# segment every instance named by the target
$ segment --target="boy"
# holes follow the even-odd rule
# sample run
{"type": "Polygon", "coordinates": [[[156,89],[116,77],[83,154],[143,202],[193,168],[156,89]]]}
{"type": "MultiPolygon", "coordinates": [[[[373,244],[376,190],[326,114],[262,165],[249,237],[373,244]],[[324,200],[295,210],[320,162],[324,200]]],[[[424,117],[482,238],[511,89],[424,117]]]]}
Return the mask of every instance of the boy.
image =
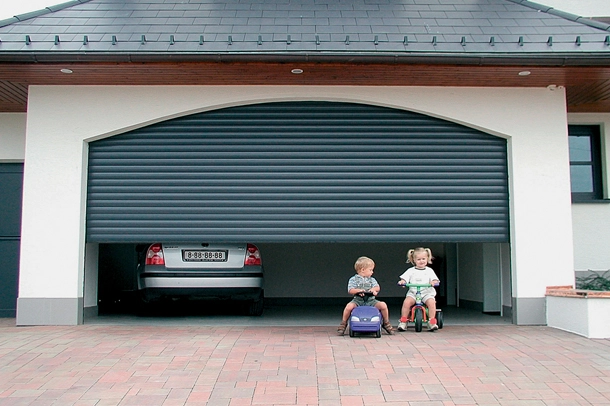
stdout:
{"type": "Polygon", "coordinates": [[[348,280],[348,293],[354,297],[346,306],[343,312],[343,316],[342,321],[337,330],[338,335],[343,335],[347,327],[347,323],[353,309],[359,306],[373,306],[380,310],[383,318],[382,328],[391,336],[394,332],[389,320],[389,312],[386,303],[375,299],[381,289],[376,280],[372,277],[375,264],[372,259],[363,256],[358,258],[354,266],[357,273],[348,280]]]}

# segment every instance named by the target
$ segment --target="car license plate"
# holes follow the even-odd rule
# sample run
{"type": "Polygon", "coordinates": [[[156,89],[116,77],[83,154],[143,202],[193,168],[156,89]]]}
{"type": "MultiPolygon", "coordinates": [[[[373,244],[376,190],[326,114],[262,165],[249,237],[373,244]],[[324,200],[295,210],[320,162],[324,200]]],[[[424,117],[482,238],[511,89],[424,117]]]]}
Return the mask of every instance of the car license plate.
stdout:
{"type": "Polygon", "coordinates": [[[183,261],[188,262],[223,262],[227,261],[228,251],[226,250],[182,250],[183,261]]]}

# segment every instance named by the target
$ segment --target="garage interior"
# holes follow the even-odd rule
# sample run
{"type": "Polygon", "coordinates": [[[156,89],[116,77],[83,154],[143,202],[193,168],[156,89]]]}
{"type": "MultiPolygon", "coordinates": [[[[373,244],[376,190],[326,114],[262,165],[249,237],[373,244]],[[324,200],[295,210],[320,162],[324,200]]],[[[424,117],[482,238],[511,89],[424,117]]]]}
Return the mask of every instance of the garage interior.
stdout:
{"type": "MultiPolygon", "coordinates": [[[[143,314],[139,311],[135,286],[136,244],[101,244],[98,289],[98,315],[85,317],[85,323],[155,323],[245,325],[335,325],[344,306],[350,299],[346,291],[347,281],[354,273],[353,264],[358,256],[367,255],[376,261],[375,276],[382,288],[379,299],[388,302],[391,318],[398,318],[405,291],[396,285],[399,275],[411,265],[405,263],[406,250],[422,244],[392,243],[259,243],[265,269],[265,311],[261,317],[246,316],[238,303],[212,301],[166,302],[163,307],[143,314]]],[[[446,325],[491,324],[511,323],[510,300],[510,277],[507,244],[477,243],[446,244],[442,243],[423,244],[432,249],[436,261],[431,265],[441,280],[438,290],[437,301],[444,312],[446,325]]]]}

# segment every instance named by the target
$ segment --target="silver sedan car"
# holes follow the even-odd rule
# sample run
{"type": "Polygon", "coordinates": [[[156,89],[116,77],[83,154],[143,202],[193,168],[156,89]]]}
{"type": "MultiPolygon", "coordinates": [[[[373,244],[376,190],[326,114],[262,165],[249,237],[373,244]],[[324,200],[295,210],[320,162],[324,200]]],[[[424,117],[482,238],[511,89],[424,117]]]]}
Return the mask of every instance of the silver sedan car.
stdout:
{"type": "Polygon", "coordinates": [[[246,301],[248,305],[248,315],[262,315],[264,294],[262,260],[259,249],[255,245],[248,243],[225,244],[213,243],[153,243],[140,251],[137,272],[137,283],[140,298],[144,304],[168,298],[207,299],[224,299],[246,301]]]}

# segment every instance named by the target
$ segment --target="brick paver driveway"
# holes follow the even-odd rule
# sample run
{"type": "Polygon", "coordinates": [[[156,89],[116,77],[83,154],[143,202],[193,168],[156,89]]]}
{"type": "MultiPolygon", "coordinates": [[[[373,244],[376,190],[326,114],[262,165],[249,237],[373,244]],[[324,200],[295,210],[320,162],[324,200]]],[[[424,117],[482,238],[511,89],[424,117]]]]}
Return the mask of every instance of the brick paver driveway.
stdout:
{"type": "Polygon", "coordinates": [[[409,331],[379,338],[336,336],[335,327],[230,326],[102,325],[15,327],[15,319],[0,319],[0,405],[294,405],[427,405],[610,405],[610,340],[594,340],[546,327],[505,325],[493,326],[447,326],[435,333],[409,331]]]}

